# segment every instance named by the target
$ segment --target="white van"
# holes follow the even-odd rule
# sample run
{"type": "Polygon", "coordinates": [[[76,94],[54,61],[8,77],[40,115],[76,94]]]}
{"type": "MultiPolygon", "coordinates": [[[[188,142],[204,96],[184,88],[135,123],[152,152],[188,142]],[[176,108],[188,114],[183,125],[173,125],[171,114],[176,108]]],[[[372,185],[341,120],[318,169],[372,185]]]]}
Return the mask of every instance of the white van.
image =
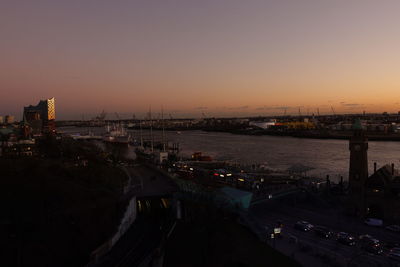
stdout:
{"type": "Polygon", "coordinates": [[[374,218],[368,218],[363,222],[366,224],[370,226],[380,227],[383,226],[383,220],[374,218]]]}

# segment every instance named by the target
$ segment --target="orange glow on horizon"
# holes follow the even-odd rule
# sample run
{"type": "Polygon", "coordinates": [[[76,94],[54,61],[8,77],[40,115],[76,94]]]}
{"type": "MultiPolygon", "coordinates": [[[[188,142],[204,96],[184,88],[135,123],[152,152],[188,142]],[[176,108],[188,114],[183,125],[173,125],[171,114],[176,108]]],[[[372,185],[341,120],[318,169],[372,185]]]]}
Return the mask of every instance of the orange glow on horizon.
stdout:
{"type": "Polygon", "coordinates": [[[331,114],[333,109],[338,113],[366,113],[398,112],[400,108],[400,53],[396,53],[400,45],[400,18],[397,13],[400,8],[400,2],[394,1],[384,5],[371,0],[362,0],[343,3],[332,1],[317,2],[310,0],[295,1],[289,5],[283,1],[196,1],[188,0],[176,5],[164,2],[157,4],[129,2],[87,2],[77,5],[71,1],[56,4],[50,1],[22,3],[7,0],[0,11],[2,59],[0,63],[0,114],[21,114],[22,107],[53,96],[57,99],[57,117],[61,119],[81,118],[83,113],[90,117],[104,110],[113,113],[146,115],[150,105],[157,111],[163,106],[166,113],[176,117],[229,116],[248,116],[290,114],[294,115],[311,113],[331,114]]]}

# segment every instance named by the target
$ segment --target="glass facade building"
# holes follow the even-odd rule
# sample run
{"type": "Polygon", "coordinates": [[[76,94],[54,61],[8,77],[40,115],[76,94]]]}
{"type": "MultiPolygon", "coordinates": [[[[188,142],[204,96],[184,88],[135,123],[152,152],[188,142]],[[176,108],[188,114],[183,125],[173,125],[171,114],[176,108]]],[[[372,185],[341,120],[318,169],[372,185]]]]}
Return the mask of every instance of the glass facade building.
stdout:
{"type": "Polygon", "coordinates": [[[34,135],[46,133],[55,133],[55,120],[56,116],[55,111],[55,98],[49,98],[51,99],[41,100],[36,106],[32,106],[24,107],[24,115],[23,113],[24,122],[31,127],[32,133],[34,135]]]}

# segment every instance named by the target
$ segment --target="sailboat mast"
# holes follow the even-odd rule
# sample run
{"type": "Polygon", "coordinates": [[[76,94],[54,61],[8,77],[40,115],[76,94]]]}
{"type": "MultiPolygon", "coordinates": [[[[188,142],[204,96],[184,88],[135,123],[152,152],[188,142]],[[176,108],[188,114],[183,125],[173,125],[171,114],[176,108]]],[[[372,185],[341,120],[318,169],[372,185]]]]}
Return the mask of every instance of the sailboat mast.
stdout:
{"type": "Polygon", "coordinates": [[[151,107],[150,105],[150,110],[149,114],[150,120],[150,127],[151,143],[151,152],[155,151],[154,150],[154,145],[153,132],[152,125],[153,127],[152,116],[151,111],[151,107]]]}
{"type": "Polygon", "coordinates": [[[163,110],[163,106],[161,111],[162,121],[162,141],[163,151],[164,153],[166,149],[165,138],[165,127],[164,123],[163,110]]]}
{"type": "Polygon", "coordinates": [[[142,123],[140,119],[139,123],[140,127],[140,140],[141,148],[143,148],[143,140],[142,127],[142,123]]]}

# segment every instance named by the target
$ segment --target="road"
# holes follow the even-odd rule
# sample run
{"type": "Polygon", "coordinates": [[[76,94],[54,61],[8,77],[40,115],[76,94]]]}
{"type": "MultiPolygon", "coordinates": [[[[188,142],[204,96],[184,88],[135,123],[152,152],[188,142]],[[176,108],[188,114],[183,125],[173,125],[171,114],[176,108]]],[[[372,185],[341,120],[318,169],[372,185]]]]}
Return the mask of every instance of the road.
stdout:
{"type": "Polygon", "coordinates": [[[170,178],[165,175],[154,167],[151,167],[144,164],[140,164],[133,167],[131,166],[125,168],[132,180],[132,189],[135,193],[138,198],[143,197],[159,196],[170,195],[176,191],[177,191],[176,185],[172,182],[170,178]]]}
{"type": "MultiPolygon", "coordinates": [[[[299,242],[309,245],[321,252],[329,253],[338,258],[344,258],[347,263],[353,259],[358,261],[363,260],[367,260],[372,267],[375,262],[376,266],[382,265],[386,266],[397,265],[388,259],[386,255],[375,255],[368,253],[361,249],[359,245],[353,247],[341,244],[333,238],[329,239],[325,239],[318,236],[312,232],[304,232],[294,229],[293,225],[300,220],[304,220],[314,225],[322,225],[331,229],[336,233],[341,231],[350,233],[355,237],[364,234],[369,234],[382,241],[382,242],[395,241],[399,242],[400,238],[400,234],[390,232],[382,228],[375,228],[367,226],[362,223],[352,219],[341,216],[337,212],[330,210],[312,211],[293,207],[277,202],[272,202],[260,204],[252,207],[249,213],[260,231],[264,231],[266,238],[268,233],[265,229],[266,226],[273,230],[278,220],[282,222],[284,226],[281,233],[285,237],[295,236],[299,242]]],[[[275,242],[282,242],[278,240],[275,242]]]]}

